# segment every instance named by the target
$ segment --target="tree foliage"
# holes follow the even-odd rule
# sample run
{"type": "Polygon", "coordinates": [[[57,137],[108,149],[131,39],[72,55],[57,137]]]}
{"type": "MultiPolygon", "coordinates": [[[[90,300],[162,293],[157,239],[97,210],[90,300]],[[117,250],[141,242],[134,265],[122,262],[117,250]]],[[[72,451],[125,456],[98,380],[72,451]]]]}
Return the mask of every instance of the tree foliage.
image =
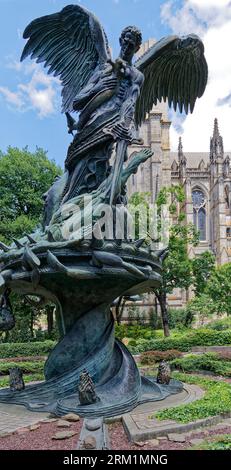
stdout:
{"type": "Polygon", "coordinates": [[[197,296],[203,293],[205,290],[209,279],[215,270],[215,257],[210,251],[206,251],[201,254],[193,259],[192,260],[192,265],[193,283],[195,295],[197,296]]]}
{"type": "MultiPolygon", "coordinates": [[[[12,243],[12,238],[20,238],[26,233],[30,233],[42,219],[42,214],[44,201],[42,197],[53,183],[56,176],[62,173],[61,168],[57,166],[55,162],[48,159],[45,151],[39,148],[33,153],[29,152],[27,148],[20,150],[17,148],[9,147],[6,153],[0,152],[0,240],[8,244],[12,243]]],[[[17,295],[13,293],[12,300],[16,321],[16,325],[15,329],[7,333],[2,333],[1,337],[5,340],[18,341],[25,341],[33,338],[34,335],[33,330],[35,322],[39,312],[33,308],[17,295]]]]}
{"type": "Polygon", "coordinates": [[[157,199],[157,209],[160,219],[160,224],[162,223],[161,219],[162,207],[167,205],[172,218],[172,223],[169,230],[168,254],[163,263],[162,284],[160,288],[155,291],[160,305],[165,336],[170,336],[167,307],[167,294],[172,293],[173,289],[176,288],[188,289],[192,283],[192,276],[191,261],[188,255],[188,244],[196,245],[198,242],[198,233],[193,224],[186,224],[185,219],[185,214],[182,212],[181,207],[185,197],[183,189],[180,185],[176,185],[169,188],[162,188],[157,199]]]}
{"type": "Polygon", "coordinates": [[[48,159],[45,151],[39,148],[33,153],[29,152],[27,148],[21,150],[17,148],[9,147],[6,153],[0,152],[0,185],[1,189],[0,196],[0,239],[5,242],[11,242],[13,237],[20,237],[26,232],[30,232],[41,219],[42,211],[44,202],[42,196],[46,192],[53,182],[56,176],[61,174],[61,168],[57,166],[55,162],[48,159]]]}
{"type": "Polygon", "coordinates": [[[191,310],[203,317],[206,317],[212,314],[220,315],[224,314],[231,315],[231,262],[223,265],[216,268],[211,275],[204,290],[201,295],[192,300],[189,306],[191,310]]]}

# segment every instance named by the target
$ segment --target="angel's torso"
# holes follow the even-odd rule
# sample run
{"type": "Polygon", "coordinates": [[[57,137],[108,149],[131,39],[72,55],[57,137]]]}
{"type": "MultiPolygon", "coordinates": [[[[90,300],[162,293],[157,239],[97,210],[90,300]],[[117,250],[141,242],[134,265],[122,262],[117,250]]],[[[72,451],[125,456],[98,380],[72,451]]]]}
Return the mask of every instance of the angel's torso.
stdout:
{"type": "MultiPolygon", "coordinates": [[[[105,76],[108,76],[108,73],[97,74],[97,79],[94,86],[89,94],[89,97],[92,103],[95,99],[95,103],[97,103],[97,99],[101,96],[101,103],[92,112],[86,124],[86,126],[91,124],[105,113],[117,113],[122,118],[126,120],[126,115],[130,115],[130,120],[133,118],[136,101],[140,93],[140,89],[144,80],[144,76],[136,67],[127,64],[123,76],[117,76],[113,70],[109,78],[115,81],[114,89],[110,90],[111,95],[108,99],[108,93],[109,89],[105,85],[105,76]],[[95,95],[94,92],[94,87],[95,89],[95,95]]],[[[86,113],[86,106],[82,112],[86,113]]],[[[80,114],[80,121],[81,119],[81,112],[80,114]]]]}

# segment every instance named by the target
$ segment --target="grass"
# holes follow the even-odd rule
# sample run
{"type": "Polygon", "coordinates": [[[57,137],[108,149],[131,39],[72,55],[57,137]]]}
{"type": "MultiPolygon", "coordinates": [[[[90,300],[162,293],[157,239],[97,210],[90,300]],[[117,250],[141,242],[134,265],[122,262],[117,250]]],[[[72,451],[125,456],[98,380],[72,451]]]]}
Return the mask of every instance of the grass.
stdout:
{"type": "Polygon", "coordinates": [[[163,410],[152,416],[161,420],[170,419],[183,423],[186,423],[209,417],[231,412],[231,385],[223,382],[218,382],[215,380],[202,378],[195,375],[189,375],[177,372],[173,372],[173,378],[174,378],[190,384],[194,384],[199,386],[206,391],[204,397],[192,403],[163,410]]]}

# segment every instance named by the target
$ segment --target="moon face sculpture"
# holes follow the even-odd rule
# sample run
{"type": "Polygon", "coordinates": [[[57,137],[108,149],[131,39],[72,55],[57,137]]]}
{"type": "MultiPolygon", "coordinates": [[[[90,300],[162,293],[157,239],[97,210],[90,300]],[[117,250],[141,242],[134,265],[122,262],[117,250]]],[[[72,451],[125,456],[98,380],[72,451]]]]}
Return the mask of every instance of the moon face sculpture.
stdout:
{"type": "Polygon", "coordinates": [[[109,207],[113,216],[122,221],[125,213],[128,221],[129,216],[126,206],[126,182],[130,175],[136,172],[139,165],[152,156],[152,151],[141,149],[125,167],[126,154],[128,145],[141,142],[137,136],[137,129],[157,100],[165,99],[176,109],[192,112],[196,101],[204,92],[208,74],[203,44],[197,36],[192,34],[184,38],[173,36],[161,39],[133,64],[133,57],[140,47],[142,40],[141,32],[135,26],[129,26],[122,31],[120,38],[120,56],[113,62],[106,35],[97,18],[80,5],[70,5],[57,13],[36,19],[25,28],[24,37],[27,41],[22,54],[22,60],[29,56],[48,67],[48,72],[60,78],[62,86],[62,111],[66,113],[68,130],[73,136],[65,161],[65,174],[56,180],[45,196],[45,211],[43,228],[15,242],[9,247],[0,242],[0,290],[4,297],[11,290],[24,295],[33,295],[56,304],[57,319],[60,335],[60,340],[47,359],[45,366],[45,381],[16,392],[6,389],[0,391],[0,402],[22,404],[31,410],[50,411],[59,415],[72,411],[84,416],[114,416],[130,410],[143,401],[161,400],[172,393],[177,393],[182,390],[182,383],[173,380],[167,385],[159,384],[154,380],[141,377],[133,357],[122,343],[115,339],[114,322],[110,307],[114,300],[123,295],[133,295],[155,290],[161,283],[163,251],[155,251],[142,240],[132,240],[127,232],[122,236],[116,237],[114,224],[110,236],[104,237],[99,225],[102,204],[109,207]],[[83,372],[87,375],[92,395],[98,399],[86,404],[80,403],[78,389],[83,372]],[[78,111],[78,122],[72,115],[78,111]],[[114,153],[114,164],[109,162],[114,153]]]}

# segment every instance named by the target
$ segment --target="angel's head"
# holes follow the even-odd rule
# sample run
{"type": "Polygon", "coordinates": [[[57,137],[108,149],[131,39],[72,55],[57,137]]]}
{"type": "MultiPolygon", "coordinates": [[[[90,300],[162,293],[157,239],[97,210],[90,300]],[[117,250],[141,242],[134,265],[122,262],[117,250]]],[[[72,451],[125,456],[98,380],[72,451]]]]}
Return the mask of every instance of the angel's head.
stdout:
{"type": "Polygon", "coordinates": [[[140,31],[137,27],[133,26],[128,26],[122,31],[119,42],[120,40],[121,51],[120,55],[123,60],[130,61],[135,53],[138,51],[142,42],[142,35],[140,31]]]}

